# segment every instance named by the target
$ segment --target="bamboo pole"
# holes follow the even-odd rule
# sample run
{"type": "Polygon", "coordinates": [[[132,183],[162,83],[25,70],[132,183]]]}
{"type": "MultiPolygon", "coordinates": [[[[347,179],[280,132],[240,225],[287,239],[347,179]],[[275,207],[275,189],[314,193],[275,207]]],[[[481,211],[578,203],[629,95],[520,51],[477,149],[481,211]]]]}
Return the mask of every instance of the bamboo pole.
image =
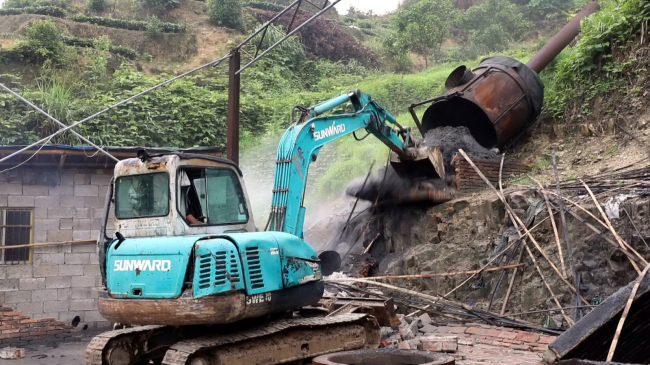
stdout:
{"type": "MultiPolygon", "coordinates": [[[[532,235],[528,229],[518,216],[514,212],[505,199],[495,188],[492,184],[478,168],[462,149],[458,149],[459,153],[464,157],[477,173],[499,198],[503,203],[515,226],[519,225],[524,231],[530,240],[546,260],[556,273],[568,286],[572,290],[578,295],[580,294],[573,285],[569,281],[564,278],[558,269],[553,263],[534,237],[532,235]]],[[[584,298],[580,298],[585,304],[589,304],[584,298]]]]}
{"type": "Polygon", "coordinates": [[[562,315],[569,325],[573,327],[574,323],[573,320],[570,319],[564,311],[562,306],[550,287],[547,282],[544,275],[537,262],[537,261],[526,243],[524,243],[524,247],[532,261],[540,276],[544,284],[551,295],[562,315]]]}
{"type": "Polygon", "coordinates": [[[632,304],[637,291],[643,279],[647,273],[650,268],[650,265],[646,265],[644,269],[639,275],[635,282],[621,317],[618,323],[607,357],[606,362],[611,362],[613,358],[622,329],[632,304]]]}
{"type": "Polygon", "coordinates": [[[562,271],[564,278],[568,278],[565,264],[559,235],[555,220],[553,216],[552,208],[547,195],[542,184],[531,176],[526,175],[540,187],[540,191],[545,201],[545,202],[552,226],[557,247],[561,265],[562,271]]]}
{"type": "Polygon", "coordinates": [[[368,253],[375,241],[379,238],[380,234],[380,231],[364,250],[363,252],[364,254],[368,253]]]}
{"type": "Polygon", "coordinates": [[[98,240],[75,240],[73,241],[50,242],[36,243],[20,245],[0,246],[0,250],[4,250],[21,248],[34,247],[53,246],[71,244],[94,243],[98,240]]]}
{"type": "MultiPolygon", "coordinates": [[[[559,197],[559,207],[560,219],[563,229],[564,236],[565,242],[567,249],[567,255],[569,262],[572,277],[573,277],[574,286],[579,290],[579,283],[573,259],[573,255],[568,227],[566,221],[565,210],[566,212],[565,206],[562,200],[562,194],[561,190],[556,158],[555,151],[552,151],[552,162],[556,187],[557,196],[559,197]]],[[[578,310],[575,309],[573,318],[576,319],[577,317],[578,310]]],[[[579,295],[576,291],[576,299],[579,295]]],[[[547,196],[545,193],[545,199],[547,196]]],[[[579,303],[579,300],[576,301],[579,303]]]]}
{"type": "Polygon", "coordinates": [[[615,248],[618,249],[632,261],[636,260],[637,258],[627,251],[620,250],[620,246],[609,238],[605,236],[602,231],[601,231],[590,223],[581,218],[578,214],[568,209],[567,212],[580,222],[584,224],[591,230],[595,233],[601,236],[604,240],[615,248]]]}
{"type": "MultiPolygon", "coordinates": [[[[521,312],[517,313],[509,314],[510,317],[532,314],[541,313],[553,312],[560,311],[559,307],[554,309],[537,310],[533,311],[521,312]]],[[[583,305],[581,306],[571,306],[563,307],[562,309],[566,310],[571,309],[592,308],[597,307],[596,305],[583,305]]]]}
{"type": "MultiPolygon", "coordinates": [[[[459,275],[476,274],[482,271],[485,272],[489,272],[515,268],[523,266],[523,264],[513,264],[504,266],[492,268],[481,270],[474,270],[442,273],[426,274],[401,275],[389,276],[380,276],[363,278],[366,280],[377,280],[400,279],[420,278],[443,277],[459,275]]],[[[356,281],[356,278],[337,278],[329,280],[331,282],[337,282],[356,281]]]]}
{"type": "MultiPolygon", "coordinates": [[[[518,268],[514,268],[507,292],[506,293],[500,314],[504,316],[508,301],[513,287],[517,272],[518,272],[518,268]]],[[[524,250],[522,249],[519,254],[518,263],[521,262],[523,255],[524,250]]]]}
{"type": "Polygon", "coordinates": [[[503,254],[509,249],[516,243],[518,242],[518,240],[514,240],[513,242],[509,244],[506,248],[496,255],[490,260],[480,269],[478,270],[468,278],[449,292],[444,295],[444,297],[451,295],[451,294],[471,280],[473,277],[482,272],[493,262],[503,254]]]}
{"type": "MultiPolygon", "coordinates": [[[[591,190],[587,184],[580,180],[586,189],[604,220],[608,228],[614,236],[617,241],[621,247],[625,251],[630,251],[634,254],[641,259],[641,261],[644,265],[648,265],[648,263],[639,253],[626,243],[622,239],[615,230],[610,221],[605,213],[591,190]]],[[[636,271],[641,275],[641,271],[638,265],[634,262],[632,264],[636,271]]]]}

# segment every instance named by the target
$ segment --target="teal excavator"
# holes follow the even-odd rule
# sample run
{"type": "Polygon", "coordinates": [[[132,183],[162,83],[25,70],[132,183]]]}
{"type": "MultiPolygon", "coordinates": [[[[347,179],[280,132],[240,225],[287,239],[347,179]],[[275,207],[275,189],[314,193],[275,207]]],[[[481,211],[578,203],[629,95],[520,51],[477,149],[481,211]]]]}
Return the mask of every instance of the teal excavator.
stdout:
{"type": "MultiPolygon", "coordinates": [[[[363,129],[391,148],[394,163],[414,165],[397,171],[425,171],[432,176],[445,176],[440,150],[417,146],[408,128],[400,126],[393,117],[368,95],[354,91],[301,110],[301,116],[285,133],[278,147],[271,213],[266,232],[256,230],[241,171],[233,162],[223,158],[179,152],[152,154],[140,149],[137,157],[119,161],[106,198],[102,235],[98,245],[104,289],[98,299],[99,311],[108,320],[126,327],[101,334],[93,338],[86,351],[87,365],[184,364],[196,365],[275,364],[297,361],[336,351],[379,346],[379,329],[376,319],[366,314],[319,316],[295,310],[316,304],[322,297],[324,289],[323,276],[332,273],[340,259],[330,253],[319,258],[315,249],[303,239],[304,208],[303,203],[309,165],[315,161],[322,146],[334,140],[363,129]],[[346,113],[326,114],[349,102],[353,111],[346,113]],[[114,224],[115,238],[106,234],[111,216],[114,224]]],[[[451,198],[450,193],[430,192],[431,200],[451,198]]]]}

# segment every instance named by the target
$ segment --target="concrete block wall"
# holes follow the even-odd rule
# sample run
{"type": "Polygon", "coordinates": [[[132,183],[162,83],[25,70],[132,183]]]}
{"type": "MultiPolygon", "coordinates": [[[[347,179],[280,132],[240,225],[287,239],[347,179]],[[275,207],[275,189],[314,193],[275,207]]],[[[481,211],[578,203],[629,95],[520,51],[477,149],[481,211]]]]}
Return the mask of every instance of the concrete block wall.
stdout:
{"type": "MultiPolygon", "coordinates": [[[[82,324],[87,324],[91,327],[101,327],[109,325],[97,310],[97,299],[101,284],[101,279],[95,243],[83,243],[52,246],[33,247],[32,263],[9,265],[0,263],[0,305],[12,308],[34,319],[51,318],[69,324],[77,316],[82,324]]],[[[49,179],[50,184],[42,184],[30,170],[0,178],[0,207],[33,208],[33,242],[54,242],[96,239],[99,235],[105,197],[113,170],[98,170],[54,169],[53,173],[59,173],[59,179],[49,179]],[[55,185],[51,180],[59,180],[55,185]]],[[[109,235],[112,235],[112,215],[108,222],[109,235]]]]}

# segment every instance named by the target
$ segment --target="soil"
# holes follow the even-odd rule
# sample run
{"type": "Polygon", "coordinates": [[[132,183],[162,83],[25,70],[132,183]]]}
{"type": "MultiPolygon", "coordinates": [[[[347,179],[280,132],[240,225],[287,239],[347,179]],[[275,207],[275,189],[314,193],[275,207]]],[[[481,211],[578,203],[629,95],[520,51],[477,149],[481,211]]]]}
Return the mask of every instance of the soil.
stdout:
{"type": "Polygon", "coordinates": [[[454,127],[448,126],[434,129],[427,131],[421,145],[440,148],[445,161],[450,161],[453,155],[461,148],[470,155],[487,159],[499,159],[500,155],[496,152],[485,148],[478,144],[467,127],[454,127]]]}

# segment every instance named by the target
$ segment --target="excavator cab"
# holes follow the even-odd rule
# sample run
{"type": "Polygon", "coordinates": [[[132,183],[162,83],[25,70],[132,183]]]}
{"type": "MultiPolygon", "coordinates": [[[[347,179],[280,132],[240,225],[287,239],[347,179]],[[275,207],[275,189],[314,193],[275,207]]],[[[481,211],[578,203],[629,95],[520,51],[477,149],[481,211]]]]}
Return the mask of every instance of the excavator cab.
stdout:
{"type": "Polygon", "coordinates": [[[246,318],[283,311],[315,303],[321,298],[323,290],[321,263],[313,247],[300,238],[284,232],[257,232],[241,172],[236,164],[224,158],[175,152],[151,156],[143,150],[134,158],[121,161],[116,165],[113,182],[107,195],[103,238],[99,246],[101,273],[106,290],[99,294],[99,310],[105,318],[117,323],[185,325],[228,323],[246,318]],[[106,227],[111,214],[113,218],[114,234],[109,234],[106,227]]]}

